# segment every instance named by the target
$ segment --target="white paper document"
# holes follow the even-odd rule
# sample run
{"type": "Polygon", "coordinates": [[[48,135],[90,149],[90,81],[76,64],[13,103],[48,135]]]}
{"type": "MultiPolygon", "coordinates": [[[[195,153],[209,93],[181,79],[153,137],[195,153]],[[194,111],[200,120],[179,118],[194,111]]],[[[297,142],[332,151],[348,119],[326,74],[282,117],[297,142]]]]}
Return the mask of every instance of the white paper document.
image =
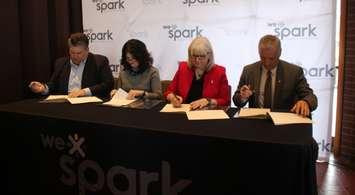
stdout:
{"type": "Polygon", "coordinates": [[[63,99],[63,100],[68,98],[68,95],[50,95],[45,99],[44,100],[44,101],[57,100],[63,99]]]}
{"type": "Polygon", "coordinates": [[[113,98],[109,101],[102,104],[105,105],[114,106],[118,107],[127,105],[137,100],[135,99],[131,100],[125,99],[121,99],[113,98]]]}
{"type": "Polygon", "coordinates": [[[221,119],[229,119],[229,116],[222,110],[198,110],[196,111],[192,111],[186,112],[187,116],[189,120],[204,120],[221,119]]]}
{"type": "Polygon", "coordinates": [[[114,96],[113,95],[112,100],[113,98],[118,99],[127,99],[128,93],[124,90],[121,88],[119,88],[116,92],[114,96]]]}
{"type": "Polygon", "coordinates": [[[106,105],[118,107],[127,105],[137,100],[138,99],[130,99],[132,100],[127,99],[128,93],[121,88],[119,88],[111,99],[110,101],[103,103],[103,105],[106,105]]]}
{"type": "Polygon", "coordinates": [[[303,117],[299,115],[294,113],[280,112],[269,112],[268,114],[272,120],[275,125],[283,125],[290,124],[313,123],[313,121],[307,117],[303,117]]]}
{"type": "Polygon", "coordinates": [[[267,113],[270,112],[270,109],[258,108],[241,108],[239,112],[237,112],[234,116],[234,118],[253,118],[266,119],[267,117],[267,113]]]}
{"type": "Polygon", "coordinates": [[[87,103],[102,102],[102,100],[94,96],[90,96],[88,97],[81,97],[71,98],[67,98],[68,101],[72,104],[78,104],[87,103]]]}
{"type": "Polygon", "coordinates": [[[167,104],[159,111],[162,112],[186,112],[190,111],[190,104],[181,104],[181,107],[175,107],[171,104],[167,104]]]}

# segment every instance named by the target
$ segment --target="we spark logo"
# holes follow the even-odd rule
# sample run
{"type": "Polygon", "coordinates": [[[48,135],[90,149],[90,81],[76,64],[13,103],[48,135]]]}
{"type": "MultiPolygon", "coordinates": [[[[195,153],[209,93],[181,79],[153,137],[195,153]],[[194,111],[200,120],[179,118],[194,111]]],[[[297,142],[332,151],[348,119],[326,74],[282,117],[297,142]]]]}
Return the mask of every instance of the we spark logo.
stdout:
{"type": "Polygon", "coordinates": [[[41,134],[42,135],[40,135],[43,147],[46,148],[51,149],[55,149],[59,151],[64,151],[62,150],[68,149],[68,154],[72,155],[79,154],[83,159],[86,155],[83,149],[81,148],[84,142],[85,142],[85,138],[81,137],[81,139],[78,134],[74,134],[74,136],[70,135],[68,135],[67,139],[66,139],[62,137],[58,137],[41,134]]]}
{"type": "Polygon", "coordinates": [[[304,73],[307,78],[331,78],[335,77],[336,71],[337,70],[335,66],[331,66],[327,64],[323,65],[325,66],[315,67],[303,67],[303,69],[304,73]]]}
{"type": "Polygon", "coordinates": [[[87,194],[96,193],[107,190],[111,193],[108,194],[143,195],[141,194],[149,195],[149,186],[153,183],[160,184],[161,194],[166,195],[177,195],[193,184],[192,181],[187,179],[178,179],[173,184],[171,176],[171,167],[169,162],[165,161],[161,161],[161,168],[160,172],[154,172],[125,167],[120,165],[116,165],[106,170],[97,162],[92,160],[84,160],[78,164],[77,170],[73,170],[73,165],[77,163],[74,158],[66,155],[63,155],[60,160],[60,166],[64,173],[60,176],[60,181],[67,186],[73,186],[77,185],[79,190],[79,195],[83,195],[87,194]],[[87,176],[89,172],[97,176],[95,177],[87,176]]]}
{"type": "Polygon", "coordinates": [[[319,151],[324,152],[331,152],[331,143],[327,142],[327,141],[323,139],[319,142],[317,142],[319,149],[319,151]]]}
{"type": "Polygon", "coordinates": [[[94,32],[94,30],[92,29],[84,29],[84,34],[86,34],[89,39],[90,42],[99,41],[112,41],[114,40],[113,36],[113,32],[109,29],[105,30],[107,31],[99,32],[94,32]]]}
{"type": "Polygon", "coordinates": [[[125,1],[123,0],[114,1],[100,0],[92,0],[92,2],[96,4],[96,10],[101,13],[107,12],[110,11],[120,11],[125,9],[125,1]]]}
{"type": "Polygon", "coordinates": [[[182,4],[183,2],[183,4],[189,6],[187,7],[195,6],[204,5],[202,6],[211,5],[218,5],[220,4],[220,0],[183,0],[182,4]]]}
{"type": "Polygon", "coordinates": [[[115,194],[136,195],[149,194],[149,186],[154,183],[154,185],[160,185],[161,194],[168,195],[177,195],[192,185],[192,180],[176,178],[173,179],[171,166],[168,161],[160,161],[161,165],[161,169],[154,172],[136,168],[128,168],[118,164],[109,167],[105,167],[97,161],[91,159],[85,158],[87,156],[82,147],[86,139],[76,134],[65,137],[40,134],[41,143],[45,149],[55,150],[64,152],[60,157],[58,161],[59,166],[62,173],[58,180],[67,186],[79,189],[77,194],[82,195],[97,193],[102,194],[102,192],[111,192],[108,194],[115,194]],[[79,159],[76,155],[80,155],[79,159]]]}
{"type": "Polygon", "coordinates": [[[174,41],[190,39],[202,35],[203,29],[202,29],[198,26],[197,26],[190,28],[180,28],[176,25],[166,25],[162,27],[168,31],[168,38],[174,40],[174,41]]]}
{"type": "Polygon", "coordinates": [[[317,26],[313,25],[314,24],[298,25],[292,25],[294,26],[283,24],[285,23],[281,22],[279,23],[269,23],[266,25],[272,28],[273,28],[274,32],[281,40],[286,39],[296,39],[294,38],[307,39],[315,38],[318,36],[317,31],[317,26]]]}

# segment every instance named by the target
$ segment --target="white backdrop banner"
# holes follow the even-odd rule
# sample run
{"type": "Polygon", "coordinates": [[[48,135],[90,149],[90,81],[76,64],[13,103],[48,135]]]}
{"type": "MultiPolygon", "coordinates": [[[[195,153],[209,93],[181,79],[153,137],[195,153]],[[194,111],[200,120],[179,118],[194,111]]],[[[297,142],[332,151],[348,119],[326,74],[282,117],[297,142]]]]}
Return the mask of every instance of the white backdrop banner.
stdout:
{"type": "Polygon", "coordinates": [[[259,59],[257,45],[260,38],[266,34],[275,34],[282,40],[282,59],[303,67],[310,86],[314,89],[319,101],[318,109],[313,114],[314,123],[313,134],[319,145],[319,156],[321,160],[327,160],[329,155],[331,135],[332,97],[334,86],[335,71],[334,64],[336,1],[332,0],[199,0],[82,0],[84,33],[88,35],[90,42],[90,50],[95,53],[99,53],[105,55],[109,58],[114,76],[117,76],[122,45],[128,40],[133,38],[141,40],[146,44],[154,59],[154,66],[158,68],[162,80],[171,80],[178,66],[178,61],[187,60],[187,51],[188,45],[193,38],[199,35],[206,36],[211,41],[215,54],[215,62],[226,67],[228,79],[234,93],[236,89],[243,67],[259,59]]]}

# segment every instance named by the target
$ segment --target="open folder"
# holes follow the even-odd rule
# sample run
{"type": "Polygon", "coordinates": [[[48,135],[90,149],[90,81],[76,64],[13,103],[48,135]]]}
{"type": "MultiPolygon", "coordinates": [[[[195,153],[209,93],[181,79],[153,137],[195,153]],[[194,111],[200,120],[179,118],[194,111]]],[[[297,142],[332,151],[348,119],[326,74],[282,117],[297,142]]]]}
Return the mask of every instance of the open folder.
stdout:
{"type": "Polygon", "coordinates": [[[236,113],[234,117],[237,118],[249,118],[266,119],[267,117],[267,113],[270,112],[270,109],[258,108],[241,108],[239,112],[236,113]]]}
{"type": "Polygon", "coordinates": [[[43,103],[61,103],[68,102],[67,98],[69,97],[66,95],[50,95],[44,99],[43,99],[38,102],[43,103]]]}
{"type": "Polygon", "coordinates": [[[276,125],[297,124],[302,124],[313,123],[313,122],[310,118],[299,115],[294,113],[286,112],[271,112],[270,109],[258,108],[241,108],[238,114],[237,112],[234,117],[237,118],[247,118],[256,119],[254,118],[261,119],[271,119],[274,124],[276,125]]]}
{"type": "Polygon", "coordinates": [[[173,112],[177,113],[181,112],[182,113],[186,113],[188,119],[191,120],[204,120],[223,119],[229,119],[229,117],[225,112],[224,110],[205,110],[207,109],[201,110],[191,110],[190,105],[191,104],[181,104],[181,107],[175,107],[171,104],[166,104],[160,112],[173,112]]]}
{"type": "Polygon", "coordinates": [[[312,124],[313,122],[310,118],[299,115],[294,113],[284,112],[268,112],[268,115],[271,119],[275,125],[279,125],[296,124],[312,124]]]}
{"type": "Polygon", "coordinates": [[[42,103],[49,103],[69,102],[72,104],[93,103],[97,102],[101,102],[103,101],[95,96],[79,97],[74,98],[70,98],[66,95],[51,95],[49,96],[43,100],[39,101],[42,103]]]}
{"type": "Polygon", "coordinates": [[[189,111],[190,109],[190,104],[181,104],[181,106],[179,107],[175,107],[171,104],[167,104],[159,111],[162,112],[181,112],[185,113],[189,111]]]}
{"type": "Polygon", "coordinates": [[[111,106],[118,107],[124,106],[130,104],[135,101],[137,100],[135,99],[130,100],[124,99],[119,99],[113,98],[109,101],[102,104],[105,105],[111,106]]]}
{"type": "Polygon", "coordinates": [[[78,104],[89,103],[102,102],[102,100],[94,96],[90,96],[88,97],[81,97],[71,98],[67,98],[68,101],[72,104],[78,104]]]}
{"type": "Polygon", "coordinates": [[[223,111],[225,110],[198,110],[196,111],[192,111],[186,112],[187,116],[189,120],[208,120],[225,119],[229,119],[229,116],[223,111]]]}

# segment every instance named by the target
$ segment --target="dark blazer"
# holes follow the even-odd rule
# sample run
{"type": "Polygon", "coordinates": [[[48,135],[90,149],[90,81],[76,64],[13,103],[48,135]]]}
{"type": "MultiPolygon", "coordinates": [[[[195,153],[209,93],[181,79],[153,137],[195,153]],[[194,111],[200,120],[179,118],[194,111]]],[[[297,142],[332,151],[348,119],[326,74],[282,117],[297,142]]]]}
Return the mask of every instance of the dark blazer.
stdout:
{"type": "MultiPolygon", "coordinates": [[[[298,100],[305,100],[309,105],[311,112],[317,108],[317,98],[314,94],[312,89],[309,86],[303,72],[302,68],[296,65],[291,64],[285,61],[280,60],[280,62],[277,67],[274,100],[273,99],[274,104],[272,109],[277,110],[290,110],[298,100]]],[[[237,107],[241,107],[245,106],[248,101],[249,103],[249,108],[256,108],[260,107],[258,99],[259,99],[259,88],[262,70],[262,66],[260,61],[253,64],[245,66],[242,73],[239,83],[237,91],[233,94],[233,102],[237,107]],[[250,96],[247,102],[242,102],[240,98],[239,91],[243,85],[251,85],[251,88],[256,91],[250,96]]]]}
{"type": "MultiPolygon", "coordinates": [[[[231,93],[229,89],[228,81],[226,75],[224,67],[215,64],[209,71],[205,73],[203,87],[202,97],[207,98],[211,98],[216,99],[217,105],[222,106],[230,106],[230,101],[231,93]]],[[[180,62],[179,67],[172,81],[164,94],[165,98],[169,93],[173,93],[182,97],[184,103],[185,102],[189,92],[194,76],[194,70],[189,67],[186,61],[180,62]]]]}
{"type": "MultiPolygon", "coordinates": [[[[83,72],[81,84],[82,88],[89,88],[93,96],[105,97],[109,96],[110,91],[113,89],[114,81],[111,70],[109,66],[108,60],[105,56],[89,53],[85,65],[83,72]]],[[[49,82],[47,84],[50,94],[68,94],[68,85],[71,68],[70,63],[70,57],[63,57],[56,60],[55,65],[54,71],[49,82]]]]}

